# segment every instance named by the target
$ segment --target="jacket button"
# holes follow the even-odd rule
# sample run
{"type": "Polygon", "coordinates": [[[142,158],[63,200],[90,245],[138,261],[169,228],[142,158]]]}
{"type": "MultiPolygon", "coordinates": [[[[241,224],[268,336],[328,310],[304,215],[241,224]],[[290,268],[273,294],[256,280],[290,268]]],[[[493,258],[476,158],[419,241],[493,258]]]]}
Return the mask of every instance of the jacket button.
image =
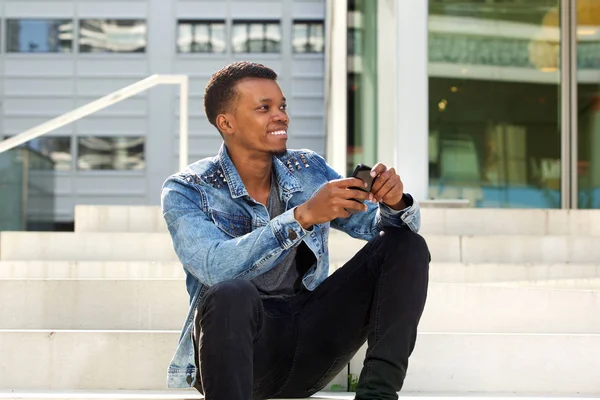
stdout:
{"type": "Polygon", "coordinates": [[[295,240],[297,238],[297,234],[292,230],[290,230],[292,229],[288,230],[288,236],[290,239],[291,240],[295,240]]]}

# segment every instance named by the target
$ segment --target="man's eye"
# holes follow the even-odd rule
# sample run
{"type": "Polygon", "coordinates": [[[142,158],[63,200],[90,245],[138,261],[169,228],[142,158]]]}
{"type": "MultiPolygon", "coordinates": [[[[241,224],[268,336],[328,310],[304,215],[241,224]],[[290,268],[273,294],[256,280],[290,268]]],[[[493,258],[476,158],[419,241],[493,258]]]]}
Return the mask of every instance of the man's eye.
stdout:
{"type": "Polygon", "coordinates": [[[279,108],[284,111],[287,110],[287,106],[288,108],[287,104],[284,104],[279,108]]]}
{"type": "Polygon", "coordinates": [[[262,105],[258,108],[261,110],[268,110],[269,106],[267,105],[262,105]]]}

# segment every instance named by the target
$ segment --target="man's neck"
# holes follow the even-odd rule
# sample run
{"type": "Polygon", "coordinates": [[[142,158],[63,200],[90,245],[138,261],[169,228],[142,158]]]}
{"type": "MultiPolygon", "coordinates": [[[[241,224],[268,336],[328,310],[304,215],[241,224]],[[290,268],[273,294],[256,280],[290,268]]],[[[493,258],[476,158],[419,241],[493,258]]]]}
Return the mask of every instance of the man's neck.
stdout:
{"type": "Polygon", "coordinates": [[[260,202],[264,203],[268,195],[270,189],[272,168],[272,154],[251,155],[242,153],[230,152],[229,155],[246,189],[252,198],[260,202]]]}

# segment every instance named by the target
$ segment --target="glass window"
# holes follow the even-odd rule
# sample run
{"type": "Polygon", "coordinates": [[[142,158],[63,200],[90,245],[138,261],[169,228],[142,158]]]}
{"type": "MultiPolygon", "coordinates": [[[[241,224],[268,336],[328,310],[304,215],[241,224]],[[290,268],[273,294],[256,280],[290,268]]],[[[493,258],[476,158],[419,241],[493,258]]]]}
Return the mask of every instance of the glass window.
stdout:
{"type": "Polygon", "coordinates": [[[16,53],[51,53],[72,52],[73,30],[73,20],[21,19],[8,19],[6,25],[7,52],[16,53]]]}
{"type": "Polygon", "coordinates": [[[78,137],[78,144],[77,166],[79,170],[143,170],[145,166],[144,148],[145,140],[143,137],[78,137]]]}
{"type": "Polygon", "coordinates": [[[473,206],[483,207],[556,208],[561,206],[560,188],[561,184],[560,75],[559,66],[560,45],[559,0],[533,0],[514,2],[491,0],[484,3],[472,1],[451,2],[431,1],[429,7],[429,166],[430,182],[429,195],[433,198],[462,198],[470,200],[473,206]]]}
{"type": "Polygon", "coordinates": [[[294,53],[324,53],[324,26],[322,21],[294,21],[293,28],[293,33],[292,44],[294,53]]]}
{"type": "Polygon", "coordinates": [[[225,32],[225,21],[178,21],[178,52],[183,53],[222,53],[226,51],[225,32]]]}
{"type": "MultiPolygon", "coordinates": [[[[49,159],[53,164],[52,168],[57,171],[68,171],[72,169],[71,137],[63,137],[43,136],[31,140],[20,146],[33,150],[42,157],[49,159]]],[[[10,138],[10,136],[5,136],[3,140],[10,138]]]]}
{"type": "Polygon", "coordinates": [[[234,21],[233,26],[233,33],[232,37],[233,49],[234,53],[276,53],[280,52],[281,42],[281,32],[280,23],[275,21],[234,21]]]}
{"type": "Polygon", "coordinates": [[[54,169],[58,171],[68,171],[72,169],[71,138],[72,137],[53,137],[49,136],[47,137],[41,137],[30,141],[30,147],[49,157],[54,163],[54,169]]]}
{"type": "Polygon", "coordinates": [[[579,0],[577,9],[578,69],[577,77],[578,81],[578,167],[579,209],[600,208],[600,0],[579,0]]]}
{"type": "Polygon", "coordinates": [[[142,53],[146,51],[146,32],[147,28],[146,21],[142,20],[124,20],[102,19],[89,19],[80,21],[79,51],[83,53],[142,53]]]}

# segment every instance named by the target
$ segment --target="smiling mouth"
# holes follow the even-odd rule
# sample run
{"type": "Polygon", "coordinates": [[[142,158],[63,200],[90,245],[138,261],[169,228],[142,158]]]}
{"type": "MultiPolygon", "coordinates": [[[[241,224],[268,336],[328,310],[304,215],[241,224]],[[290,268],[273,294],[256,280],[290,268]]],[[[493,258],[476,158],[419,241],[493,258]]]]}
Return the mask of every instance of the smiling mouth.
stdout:
{"type": "Polygon", "coordinates": [[[269,135],[275,136],[279,136],[284,137],[282,136],[287,136],[287,131],[285,130],[276,130],[278,131],[269,132],[269,135]]]}

